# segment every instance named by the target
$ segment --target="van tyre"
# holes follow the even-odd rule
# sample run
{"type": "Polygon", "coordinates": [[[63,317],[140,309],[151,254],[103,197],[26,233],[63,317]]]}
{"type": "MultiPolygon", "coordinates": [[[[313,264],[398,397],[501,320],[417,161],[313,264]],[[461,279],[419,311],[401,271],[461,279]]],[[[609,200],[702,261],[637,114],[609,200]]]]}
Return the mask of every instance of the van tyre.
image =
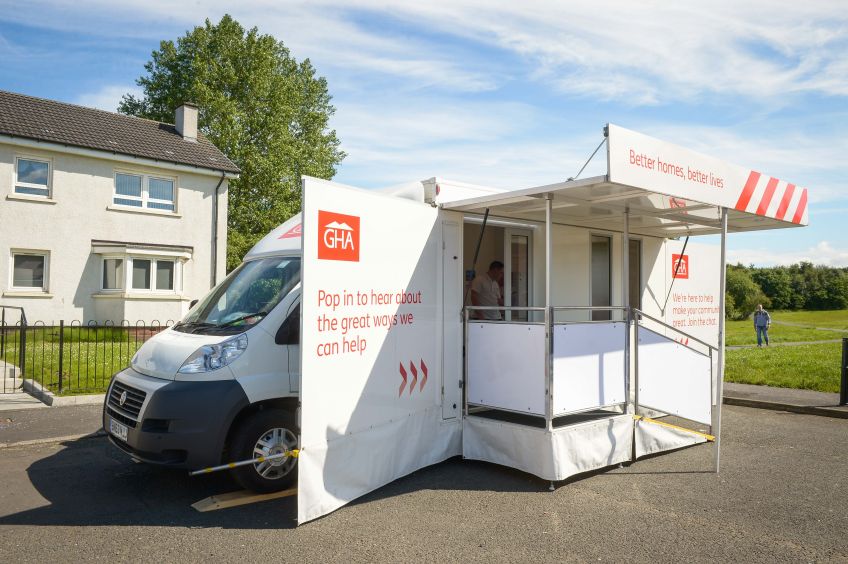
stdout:
{"type": "MultiPolygon", "coordinates": [[[[232,460],[238,461],[276,454],[297,448],[298,433],[293,416],[290,412],[280,409],[267,409],[255,413],[243,421],[234,432],[229,449],[232,460]]],[[[297,457],[287,457],[240,467],[230,470],[234,478],[245,489],[261,493],[276,492],[290,487],[296,482],[297,464],[297,457]]]]}

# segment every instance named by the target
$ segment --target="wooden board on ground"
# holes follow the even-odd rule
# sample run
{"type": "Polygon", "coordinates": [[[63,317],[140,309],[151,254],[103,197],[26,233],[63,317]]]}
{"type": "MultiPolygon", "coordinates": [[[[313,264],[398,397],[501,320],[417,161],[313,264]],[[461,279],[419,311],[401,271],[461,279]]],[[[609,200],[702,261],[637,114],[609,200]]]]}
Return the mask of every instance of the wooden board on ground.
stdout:
{"type": "Polygon", "coordinates": [[[200,512],[206,512],[275,499],[296,495],[297,487],[277,492],[261,494],[245,490],[210,496],[191,505],[193,508],[200,512]]]}

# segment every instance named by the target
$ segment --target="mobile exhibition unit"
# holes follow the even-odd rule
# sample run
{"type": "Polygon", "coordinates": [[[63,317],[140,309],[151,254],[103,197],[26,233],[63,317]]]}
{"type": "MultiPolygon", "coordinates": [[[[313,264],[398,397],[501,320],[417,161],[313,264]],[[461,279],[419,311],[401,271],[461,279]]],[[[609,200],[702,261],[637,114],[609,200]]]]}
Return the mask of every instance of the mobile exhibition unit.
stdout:
{"type": "Polygon", "coordinates": [[[180,453],[174,464],[191,468],[282,453],[284,457],[241,467],[243,483],[261,474],[260,487],[292,472],[297,446],[298,522],[306,522],[413,471],[457,455],[514,467],[551,481],[709,440],[715,441],[715,463],[718,470],[723,354],[725,240],[728,232],[800,226],[807,224],[807,190],[610,124],[605,131],[608,169],[604,176],[506,192],[432,179],[389,195],[304,177],[302,214],[273,231],[249,253],[242,265],[176,327],[154,338],[140,350],[131,368],[115,376],[103,419],[114,443],[139,458],[163,463],[167,452],[180,453]],[[479,319],[479,307],[466,306],[469,279],[495,259],[505,262],[503,319],[479,319]],[[273,292],[249,306],[241,304],[251,292],[248,268],[281,274],[273,292]],[[689,236],[719,235],[720,246],[689,243],[689,236]],[[135,403],[130,413],[119,404],[125,391],[135,403]],[[243,278],[246,290],[227,294],[225,290],[243,278]]]}

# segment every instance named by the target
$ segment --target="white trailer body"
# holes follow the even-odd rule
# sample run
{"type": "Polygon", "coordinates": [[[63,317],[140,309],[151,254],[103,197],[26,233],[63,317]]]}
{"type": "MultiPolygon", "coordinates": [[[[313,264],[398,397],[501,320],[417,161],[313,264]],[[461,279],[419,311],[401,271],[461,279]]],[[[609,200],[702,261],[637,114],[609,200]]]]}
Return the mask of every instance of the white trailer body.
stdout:
{"type": "Polygon", "coordinates": [[[805,189],[610,125],[607,176],[504,193],[435,179],[423,182],[414,202],[306,177],[303,198],[303,299],[299,523],[313,519],[412,471],[456,455],[514,467],[553,481],[651,454],[719,438],[722,373],[724,236],[731,231],[799,226],[807,223],[805,189]],[[472,307],[465,307],[468,281],[495,258],[506,263],[503,321],[471,319],[472,307]],[[687,235],[721,234],[722,246],[689,243],[687,235]],[[676,415],[676,425],[663,424],[645,416],[676,415]]]}

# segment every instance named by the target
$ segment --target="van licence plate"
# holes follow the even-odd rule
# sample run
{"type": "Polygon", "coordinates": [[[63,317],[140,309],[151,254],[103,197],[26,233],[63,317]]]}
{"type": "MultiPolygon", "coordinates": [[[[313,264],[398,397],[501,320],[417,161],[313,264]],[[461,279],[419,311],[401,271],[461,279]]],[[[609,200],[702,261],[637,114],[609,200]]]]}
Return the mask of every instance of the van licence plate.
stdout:
{"type": "Polygon", "coordinates": [[[128,427],[118,422],[113,419],[110,419],[110,432],[118,438],[126,442],[127,440],[128,427]]]}

